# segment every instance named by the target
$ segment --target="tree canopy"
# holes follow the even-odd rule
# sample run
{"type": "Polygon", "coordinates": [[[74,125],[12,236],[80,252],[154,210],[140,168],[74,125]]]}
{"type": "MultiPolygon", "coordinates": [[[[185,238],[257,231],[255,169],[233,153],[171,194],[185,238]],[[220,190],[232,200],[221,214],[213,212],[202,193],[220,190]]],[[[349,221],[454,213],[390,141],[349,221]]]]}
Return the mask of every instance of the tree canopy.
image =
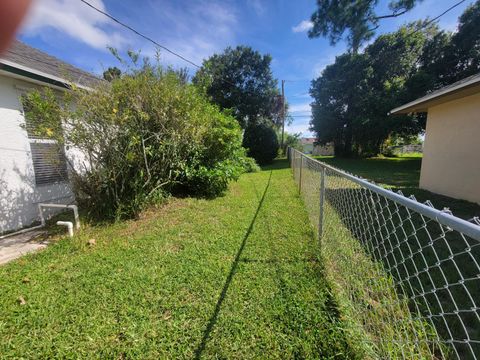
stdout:
{"type": "Polygon", "coordinates": [[[334,140],[337,154],[350,155],[365,155],[376,154],[393,131],[407,135],[418,133],[422,128],[422,123],[410,117],[392,119],[386,116],[389,110],[402,103],[406,80],[415,69],[416,60],[420,54],[426,39],[425,32],[414,32],[420,24],[414,23],[403,27],[394,33],[382,35],[361,54],[347,53],[337,57],[335,63],[327,67],[319,78],[312,82],[311,95],[315,100],[312,106],[313,115],[312,128],[317,134],[320,142],[325,143],[334,140]]]}
{"type": "Polygon", "coordinates": [[[120,69],[116,67],[110,67],[105,71],[103,73],[103,78],[108,81],[111,81],[120,77],[122,73],[120,69]]]}
{"type": "Polygon", "coordinates": [[[248,123],[255,123],[262,118],[267,118],[273,122],[279,113],[278,98],[278,82],[273,76],[270,66],[271,60],[271,55],[263,55],[247,46],[238,46],[235,48],[227,47],[222,54],[216,54],[205,60],[193,79],[194,84],[204,89],[212,102],[219,105],[222,110],[231,110],[233,115],[244,129],[248,123]]]}
{"type": "Polygon", "coordinates": [[[439,30],[436,26],[422,21],[415,22],[402,27],[395,32],[381,35],[361,53],[348,52],[336,58],[335,63],[327,66],[319,78],[312,81],[310,92],[313,98],[311,127],[322,144],[334,140],[337,155],[373,155],[381,151],[383,144],[392,136],[414,136],[423,130],[425,125],[425,114],[397,116],[386,116],[391,109],[422,96],[431,91],[459,80],[480,71],[480,0],[465,10],[459,19],[458,31],[454,33],[439,30]]]}
{"type": "Polygon", "coordinates": [[[321,37],[328,37],[332,45],[336,44],[343,37],[345,32],[347,32],[347,39],[350,46],[355,53],[363,43],[369,40],[373,37],[376,30],[381,19],[398,17],[412,9],[416,3],[424,0],[390,0],[389,7],[390,13],[377,15],[375,8],[378,4],[380,0],[317,0],[317,10],[312,14],[311,19],[313,27],[309,32],[309,38],[321,37]]]}

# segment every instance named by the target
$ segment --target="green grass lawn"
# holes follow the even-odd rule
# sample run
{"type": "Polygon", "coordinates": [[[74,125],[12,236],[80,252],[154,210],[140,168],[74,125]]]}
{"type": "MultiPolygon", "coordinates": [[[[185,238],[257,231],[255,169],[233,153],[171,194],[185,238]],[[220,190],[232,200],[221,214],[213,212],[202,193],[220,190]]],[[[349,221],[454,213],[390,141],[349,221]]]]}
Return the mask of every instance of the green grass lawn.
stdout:
{"type": "Polygon", "coordinates": [[[455,215],[465,219],[470,219],[476,216],[480,216],[480,205],[466,201],[460,200],[437,194],[419,188],[420,171],[422,158],[418,156],[406,156],[390,158],[379,158],[353,159],[333,157],[320,157],[315,158],[340,169],[342,169],[367,179],[372,180],[378,184],[396,191],[401,190],[407,196],[414,195],[418,201],[423,202],[430,200],[437,209],[449,208],[455,215]]]}
{"type": "MultiPolygon", "coordinates": [[[[407,212],[405,208],[387,200],[377,204],[368,200],[370,195],[363,193],[358,185],[351,181],[341,181],[332,177],[327,179],[327,204],[325,212],[326,226],[323,256],[331,284],[336,284],[335,291],[340,304],[347,303],[346,310],[342,309],[342,314],[350,313],[346,318],[354,318],[356,323],[363,323],[383,354],[382,358],[398,358],[398,350],[405,351],[407,347],[395,348],[393,340],[400,338],[409,340],[422,324],[409,324],[408,318],[404,321],[385,322],[384,318],[392,318],[394,313],[406,313],[391,306],[392,301],[388,301],[388,294],[395,294],[389,287],[383,288],[385,276],[377,276],[376,272],[369,270],[368,262],[361,255],[358,244],[363,244],[367,254],[372,258],[376,258],[398,284],[396,292],[405,294],[407,298],[415,297],[418,308],[409,303],[410,308],[419,311],[424,317],[433,314],[426,329],[435,327],[443,340],[455,339],[455,350],[460,358],[471,359],[472,352],[479,353],[480,330],[478,326],[478,315],[471,300],[479,298],[478,264],[480,259],[480,249],[476,241],[426,219],[415,212],[407,212]],[[388,305],[379,311],[368,302],[369,297],[388,305]],[[404,329],[416,329],[412,332],[396,332],[394,324],[405,324],[404,329]],[[461,319],[442,315],[459,309],[462,314],[461,319]],[[472,344],[465,345],[462,341],[468,338],[472,340],[472,344]],[[466,287],[458,286],[464,279],[468,279],[466,287]],[[419,293],[426,293],[426,297],[418,297],[419,293]],[[429,269],[425,273],[418,269],[429,269]],[[374,290],[377,283],[378,293],[374,290]]],[[[417,158],[393,158],[349,159],[322,157],[322,161],[374,181],[385,187],[401,191],[406,195],[414,194],[419,201],[430,200],[438,208],[448,207],[458,216],[468,219],[480,215],[480,205],[454,199],[418,189],[418,183],[421,160],[417,158]]],[[[435,349],[422,349],[412,348],[413,353],[432,350],[433,355],[440,351],[453,353],[454,349],[450,347],[441,348],[437,344],[435,349]]],[[[307,180],[309,175],[307,171],[301,177],[307,180]]],[[[318,199],[319,195],[313,195],[312,199],[318,199]]]]}
{"type": "Polygon", "coordinates": [[[89,227],[73,239],[61,239],[39,253],[27,256],[0,268],[0,358],[7,358],[222,358],[358,358],[347,338],[327,283],[307,214],[293,181],[286,161],[281,160],[261,172],[243,175],[237,183],[233,183],[225,196],[212,200],[187,198],[170,200],[166,205],[143,215],[141,219],[100,227],[89,227]],[[96,239],[96,245],[88,246],[87,240],[96,239]]]}

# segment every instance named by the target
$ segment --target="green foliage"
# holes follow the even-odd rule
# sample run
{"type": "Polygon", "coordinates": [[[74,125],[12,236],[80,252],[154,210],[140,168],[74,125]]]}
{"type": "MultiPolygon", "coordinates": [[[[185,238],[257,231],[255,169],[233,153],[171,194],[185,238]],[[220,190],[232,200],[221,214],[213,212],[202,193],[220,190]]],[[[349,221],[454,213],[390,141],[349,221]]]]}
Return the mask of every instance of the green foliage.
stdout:
{"type": "Polygon", "coordinates": [[[406,82],[417,69],[417,60],[420,55],[429,33],[434,32],[436,28],[429,28],[422,31],[414,31],[423,25],[419,22],[402,27],[394,33],[385,34],[379,37],[360,54],[347,53],[337,57],[335,63],[327,67],[319,78],[313,81],[310,93],[315,100],[312,107],[313,112],[312,129],[317,133],[320,143],[334,141],[336,154],[349,156],[350,155],[371,156],[379,153],[385,140],[393,134],[407,136],[419,133],[424,128],[425,118],[421,116],[405,116],[387,117],[389,111],[405,102],[406,82]]]}
{"type": "Polygon", "coordinates": [[[47,89],[42,93],[35,91],[25,97],[24,102],[30,110],[26,113],[28,121],[41,124],[41,128],[51,132],[61,146],[65,145],[77,149],[82,156],[78,159],[82,164],[72,167],[71,179],[74,185],[78,201],[94,215],[110,219],[116,219],[135,216],[149,203],[156,200],[164,194],[179,191],[202,196],[214,196],[223,192],[227,187],[228,182],[237,178],[244,169],[245,150],[241,146],[241,129],[234,118],[223,114],[202,95],[195,86],[186,84],[176,73],[145,62],[143,66],[132,70],[109,84],[101,84],[95,91],[87,92],[75,88],[60,103],[52,91],[47,89]],[[57,131],[52,124],[58,124],[60,119],[66,131],[57,131]]]}
{"type": "Polygon", "coordinates": [[[194,77],[193,82],[209,96],[213,103],[218,104],[222,110],[229,109],[244,129],[248,123],[256,122],[259,118],[267,118],[273,121],[279,114],[277,81],[273,76],[270,66],[271,60],[271,55],[263,55],[249,47],[239,46],[235,48],[228,47],[222,54],[215,54],[205,61],[194,77]]]}
{"type": "Polygon", "coordinates": [[[247,150],[247,154],[258,162],[258,164],[262,165],[271,163],[276,157],[278,155],[279,145],[276,133],[272,126],[265,122],[259,122],[261,123],[251,124],[245,129],[243,141],[243,145],[247,150]]]}
{"type": "Polygon", "coordinates": [[[353,138],[361,126],[360,117],[361,107],[366,95],[366,79],[369,75],[369,71],[366,56],[348,53],[337,57],[335,63],[326,67],[321,76],[312,82],[310,93],[313,98],[311,128],[317,134],[317,138],[320,144],[324,144],[334,140],[336,155],[350,155],[352,151],[353,138]]]}
{"type": "Polygon", "coordinates": [[[122,73],[120,69],[116,67],[110,67],[105,71],[103,73],[103,78],[108,81],[112,81],[115,79],[120,78],[122,73]]]}
{"type": "MultiPolygon", "coordinates": [[[[425,129],[426,118],[425,114],[394,116],[386,116],[391,109],[420,97],[431,91],[480,72],[480,1],[477,1],[466,9],[459,19],[458,31],[454,33],[439,31],[437,27],[421,21],[404,26],[395,32],[381,35],[361,53],[349,52],[337,57],[335,63],[327,67],[319,78],[313,81],[310,92],[314,98],[312,127],[321,143],[334,141],[336,154],[348,156],[370,156],[378,154],[384,147],[386,140],[393,136],[408,137],[417,134],[425,129]]],[[[350,29],[353,43],[361,44],[367,33],[362,33],[364,19],[374,19],[372,25],[377,17],[372,11],[376,1],[367,1],[344,2],[340,0],[331,0],[320,3],[310,36],[330,35],[333,42],[338,41],[345,30],[350,29]]],[[[392,11],[397,13],[409,10],[416,1],[396,1],[391,7],[392,11]]]]}
{"type": "Polygon", "coordinates": [[[256,159],[254,159],[250,157],[244,157],[243,160],[243,168],[246,173],[254,173],[260,171],[261,169],[255,160],[256,159]]]}
{"type": "Polygon", "coordinates": [[[437,33],[428,39],[424,47],[422,55],[419,60],[419,69],[408,81],[408,90],[405,97],[407,101],[409,101],[424,95],[428,92],[460,80],[466,77],[476,74],[480,71],[480,1],[477,1],[468,7],[460,17],[457,32],[453,33],[442,31],[437,33]]]}
{"type": "Polygon", "coordinates": [[[354,53],[357,52],[361,45],[373,37],[381,19],[392,18],[402,15],[413,8],[417,2],[421,2],[423,0],[392,0],[389,4],[390,14],[376,15],[375,8],[378,4],[379,0],[317,0],[317,9],[313,14],[311,18],[314,27],[309,31],[309,37],[312,38],[323,36],[329,38],[332,46],[342,39],[344,32],[348,32],[347,40],[354,53]]]}
{"type": "MultiPolygon", "coordinates": [[[[286,151],[288,147],[289,147],[300,150],[302,146],[301,145],[300,139],[301,135],[300,133],[296,133],[292,134],[285,131],[284,134],[284,142],[282,150],[281,148],[282,155],[286,155],[286,151]]],[[[277,133],[278,142],[281,144],[282,133],[281,130],[278,130],[277,133]]]]}

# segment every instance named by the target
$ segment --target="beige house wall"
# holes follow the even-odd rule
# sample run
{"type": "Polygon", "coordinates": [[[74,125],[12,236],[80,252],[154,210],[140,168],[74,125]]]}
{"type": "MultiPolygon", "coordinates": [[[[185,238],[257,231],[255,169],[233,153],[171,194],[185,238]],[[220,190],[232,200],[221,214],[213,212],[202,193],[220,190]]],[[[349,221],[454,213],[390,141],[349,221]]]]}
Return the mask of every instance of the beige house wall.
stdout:
{"type": "Polygon", "coordinates": [[[428,108],[428,114],[420,181],[420,187],[433,192],[464,200],[480,203],[480,94],[476,94],[428,108]]]}

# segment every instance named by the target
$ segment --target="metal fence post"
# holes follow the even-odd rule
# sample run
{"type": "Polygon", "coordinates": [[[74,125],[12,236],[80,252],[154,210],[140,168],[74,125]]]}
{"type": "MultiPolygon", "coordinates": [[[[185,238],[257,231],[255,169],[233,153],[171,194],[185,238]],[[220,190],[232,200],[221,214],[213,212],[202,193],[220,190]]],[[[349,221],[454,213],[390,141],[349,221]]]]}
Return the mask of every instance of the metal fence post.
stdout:
{"type": "Polygon", "coordinates": [[[456,217],[449,211],[436,209],[429,202],[421,203],[414,199],[381,187],[305,155],[295,149],[290,149],[291,165],[295,182],[313,226],[318,226],[318,256],[328,250],[328,257],[338,265],[332,271],[347,280],[355,270],[349,267],[362,266],[370,274],[372,268],[375,272],[363,282],[345,283],[345,296],[356,307],[358,302],[362,310],[366,300],[357,297],[359,292],[373,284],[381,287],[378,292],[387,305],[384,317],[379,318],[376,310],[372,308],[372,316],[367,314],[370,310],[366,308],[358,319],[374,330],[385,327],[392,334],[375,340],[375,345],[382,352],[401,351],[404,358],[446,358],[459,359],[468,358],[480,360],[479,344],[480,334],[479,304],[475,303],[480,287],[480,220],[474,218],[468,221],[456,217]],[[394,338],[406,339],[398,344],[393,342],[394,338]],[[444,306],[454,309],[451,313],[444,311],[444,306]],[[396,321],[402,321],[402,326],[397,326],[396,321]],[[411,337],[411,329],[415,331],[415,336],[411,337]],[[427,295],[428,307],[424,306],[427,295]],[[442,319],[438,323],[433,319],[442,319]]]}
{"type": "Polygon", "coordinates": [[[321,174],[320,191],[320,203],[319,224],[319,231],[318,235],[319,239],[319,243],[321,246],[321,241],[323,233],[324,213],[325,193],[325,183],[326,171],[325,167],[322,166],[321,174]]]}
{"type": "Polygon", "coordinates": [[[299,184],[299,192],[301,195],[302,187],[302,177],[303,161],[303,156],[304,158],[303,154],[300,154],[301,163],[300,164],[299,184]]]}

